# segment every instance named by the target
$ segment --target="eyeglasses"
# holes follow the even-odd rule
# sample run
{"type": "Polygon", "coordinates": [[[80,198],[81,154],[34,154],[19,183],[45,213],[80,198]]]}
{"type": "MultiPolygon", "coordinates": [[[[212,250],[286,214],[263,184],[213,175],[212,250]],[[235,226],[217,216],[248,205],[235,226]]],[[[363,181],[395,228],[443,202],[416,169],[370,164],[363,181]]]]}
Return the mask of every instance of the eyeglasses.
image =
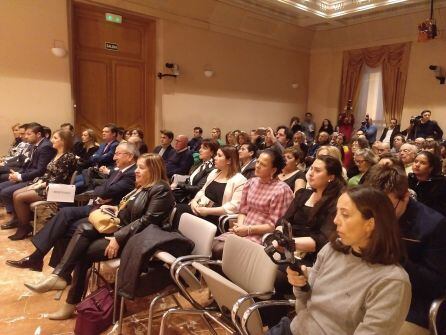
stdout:
{"type": "Polygon", "coordinates": [[[359,160],[355,159],[354,162],[357,164],[361,164],[365,162],[365,160],[359,160]]]}
{"type": "Polygon", "coordinates": [[[127,152],[115,152],[114,155],[118,156],[126,154],[130,154],[127,152]]]}

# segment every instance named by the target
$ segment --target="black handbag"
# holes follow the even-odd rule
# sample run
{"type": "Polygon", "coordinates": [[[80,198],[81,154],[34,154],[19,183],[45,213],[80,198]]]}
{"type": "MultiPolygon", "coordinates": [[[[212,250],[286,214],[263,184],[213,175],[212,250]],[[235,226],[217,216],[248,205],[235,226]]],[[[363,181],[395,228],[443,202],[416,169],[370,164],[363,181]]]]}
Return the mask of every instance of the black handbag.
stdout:
{"type": "Polygon", "coordinates": [[[113,294],[113,289],[111,286],[95,268],[93,268],[93,272],[100,278],[104,285],[100,287],[82,300],[76,307],[77,315],[75,327],[74,331],[76,335],[96,335],[106,330],[113,322],[113,305],[114,301],[113,294]]]}

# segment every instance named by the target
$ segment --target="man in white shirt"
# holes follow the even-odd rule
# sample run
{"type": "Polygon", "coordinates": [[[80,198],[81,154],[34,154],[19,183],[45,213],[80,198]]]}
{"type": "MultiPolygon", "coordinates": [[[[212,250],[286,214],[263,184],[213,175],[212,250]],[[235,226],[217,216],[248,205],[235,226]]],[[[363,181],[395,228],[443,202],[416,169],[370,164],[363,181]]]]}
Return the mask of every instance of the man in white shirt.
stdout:
{"type": "Polygon", "coordinates": [[[390,125],[389,123],[388,127],[384,128],[383,132],[380,138],[380,141],[384,143],[389,143],[392,148],[393,144],[393,140],[396,134],[400,133],[400,127],[397,123],[397,120],[393,118],[393,119],[390,120],[390,125]]]}

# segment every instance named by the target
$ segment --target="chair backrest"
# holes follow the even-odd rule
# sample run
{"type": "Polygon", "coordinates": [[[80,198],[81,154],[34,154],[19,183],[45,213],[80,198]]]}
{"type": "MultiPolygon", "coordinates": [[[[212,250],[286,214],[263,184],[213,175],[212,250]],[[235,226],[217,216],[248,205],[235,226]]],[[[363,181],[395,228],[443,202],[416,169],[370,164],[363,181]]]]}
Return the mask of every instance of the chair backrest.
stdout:
{"type": "MultiPolygon", "coordinates": [[[[231,235],[226,239],[223,254],[223,271],[227,278],[207,267],[199,263],[193,263],[193,265],[202,275],[222,313],[230,318],[230,311],[237,300],[241,297],[249,293],[259,293],[268,292],[273,290],[277,270],[277,266],[268,258],[261,245],[235,235],[231,235]]],[[[259,334],[263,333],[261,319],[259,314],[256,310],[252,315],[248,322],[248,329],[250,334],[259,334]]],[[[241,317],[247,308],[254,302],[250,299],[245,302],[240,308],[237,315],[241,317]]]]}
{"type": "Polygon", "coordinates": [[[179,230],[183,235],[191,240],[196,244],[191,254],[196,255],[204,255],[209,256],[212,252],[212,243],[216,233],[217,227],[213,224],[205,220],[195,216],[188,213],[181,214],[179,225],[179,230]]]}
{"type": "Polygon", "coordinates": [[[233,235],[229,235],[225,242],[223,253],[222,265],[222,269],[227,278],[248,292],[267,292],[273,290],[276,276],[277,265],[272,262],[265,252],[263,246],[244,238],[233,235]]]}

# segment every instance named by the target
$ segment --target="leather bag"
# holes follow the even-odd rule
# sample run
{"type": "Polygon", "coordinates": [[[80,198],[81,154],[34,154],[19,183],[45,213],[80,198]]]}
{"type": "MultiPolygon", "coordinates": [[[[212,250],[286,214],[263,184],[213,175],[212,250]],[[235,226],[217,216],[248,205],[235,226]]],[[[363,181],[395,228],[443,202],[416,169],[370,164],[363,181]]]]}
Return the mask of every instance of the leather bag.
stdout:
{"type": "Polygon", "coordinates": [[[94,226],[97,231],[102,234],[111,234],[115,232],[119,229],[119,225],[120,221],[118,217],[103,209],[96,209],[91,212],[88,219],[90,223],[94,226]]]}
{"type": "Polygon", "coordinates": [[[95,268],[93,268],[97,276],[103,281],[104,285],[83,299],[76,307],[77,315],[74,333],[77,335],[98,335],[107,329],[113,323],[113,290],[109,283],[103,278],[95,268]]]}

